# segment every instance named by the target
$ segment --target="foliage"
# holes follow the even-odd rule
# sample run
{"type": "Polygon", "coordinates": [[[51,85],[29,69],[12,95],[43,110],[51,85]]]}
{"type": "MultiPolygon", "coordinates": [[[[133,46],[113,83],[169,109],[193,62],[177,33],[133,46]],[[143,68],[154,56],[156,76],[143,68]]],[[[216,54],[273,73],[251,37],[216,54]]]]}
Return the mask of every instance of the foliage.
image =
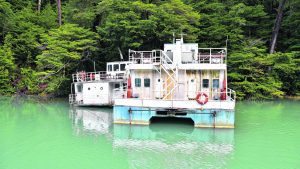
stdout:
{"type": "Polygon", "coordinates": [[[15,68],[15,66],[13,60],[14,60],[12,54],[13,56],[11,49],[6,46],[1,46],[0,49],[0,88],[0,94],[11,94],[15,92],[15,90],[13,86],[11,85],[13,80],[13,76],[12,72],[14,72],[15,68]]]}
{"type": "Polygon", "coordinates": [[[70,78],[65,76],[67,71],[71,68],[75,67],[76,63],[83,57],[88,57],[91,53],[91,52],[96,50],[95,46],[96,42],[97,34],[87,29],[78,26],[74,24],[66,24],[56,29],[52,29],[47,33],[43,34],[41,40],[42,44],[45,48],[42,52],[42,54],[37,56],[36,63],[38,67],[38,74],[41,80],[40,83],[46,83],[47,87],[45,91],[47,93],[56,91],[60,86],[60,84],[68,78],[70,78]]]}
{"type": "Polygon", "coordinates": [[[185,41],[199,43],[201,47],[225,47],[228,35],[228,69],[229,86],[237,91],[239,99],[271,99],[278,98],[288,95],[300,95],[300,27],[299,0],[289,0],[285,8],[275,53],[271,55],[267,53],[277,12],[277,8],[280,0],[267,0],[263,1],[255,0],[144,0],[140,1],[134,0],[73,0],[63,1],[62,8],[63,24],[60,28],[57,22],[57,13],[56,0],[43,0],[41,6],[41,12],[36,11],[38,1],[24,0],[0,0],[0,94],[54,94],[61,95],[69,93],[70,75],[73,71],[84,70],[92,70],[91,62],[95,61],[97,70],[105,69],[105,62],[119,60],[118,47],[122,51],[126,59],[126,52],[129,48],[139,50],[150,50],[154,48],[162,48],[163,43],[172,42],[173,34],[186,33],[185,41]]]}
{"type": "MultiPolygon", "coordinates": [[[[103,0],[100,4],[99,2],[97,9],[101,18],[101,23],[97,28],[102,46],[104,46],[103,55],[113,56],[118,56],[116,52],[118,47],[127,51],[128,48],[135,49],[148,49],[161,47],[164,42],[171,42],[172,34],[177,33],[184,32],[188,34],[187,40],[197,40],[197,27],[199,18],[199,14],[193,10],[190,6],[186,5],[179,0],[171,0],[157,4],[151,3],[146,3],[139,1],[108,0],[103,0]]],[[[117,57],[107,59],[111,60],[117,60],[117,57]]]]}
{"type": "Polygon", "coordinates": [[[265,49],[260,49],[254,46],[252,47],[247,47],[250,45],[246,44],[242,51],[231,53],[229,60],[229,70],[228,77],[230,82],[229,86],[237,90],[237,97],[240,99],[267,99],[278,98],[282,97],[284,93],[280,90],[282,83],[276,80],[272,75],[271,66],[272,68],[272,60],[265,56],[265,49]]]}

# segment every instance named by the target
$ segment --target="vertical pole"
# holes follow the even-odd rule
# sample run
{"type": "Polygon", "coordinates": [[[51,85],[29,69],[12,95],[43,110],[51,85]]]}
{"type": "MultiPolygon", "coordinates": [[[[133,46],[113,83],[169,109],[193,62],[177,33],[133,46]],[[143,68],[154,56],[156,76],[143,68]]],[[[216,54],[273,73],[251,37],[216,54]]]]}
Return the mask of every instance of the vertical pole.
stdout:
{"type": "Polygon", "coordinates": [[[210,50],[210,59],[209,63],[211,64],[211,47],[210,50]]]}
{"type": "Polygon", "coordinates": [[[62,24],[62,20],[61,7],[61,0],[57,0],[57,4],[58,16],[58,21],[60,27],[62,24]]]}

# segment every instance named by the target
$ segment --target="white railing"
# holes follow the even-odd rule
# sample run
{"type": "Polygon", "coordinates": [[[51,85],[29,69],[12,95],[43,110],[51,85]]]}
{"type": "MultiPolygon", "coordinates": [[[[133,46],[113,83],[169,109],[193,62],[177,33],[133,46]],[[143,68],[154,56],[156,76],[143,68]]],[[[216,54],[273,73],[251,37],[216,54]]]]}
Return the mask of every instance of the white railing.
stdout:
{"type": "Polygon", "coordinates": [[[182,64],[224,64],[226,63],[226,59],[227,53],[226,48],[199,48],[198,50],[198,54],[197,54],[194,52],[182,52],[181,54],[181,58],[182,64]]]}
{"type": "Polygon", "coordinates": [[[135,64],[147,64],[160,63],[161,58],[162,54],[162,50],[143,51],[139,51],[129,50],[129,61],[135,64]]]}
{"type": "MultiPolygon", "coordinates": [[[[184,101],[191,100],[195,100],[198,93],[203,93],[207,94],[209,100],[231,101],[235,101],[236,99],[236,93],[235,91],[231,89],[227,89],[227,91],[197,91],[193,92],[185,91],[180,91],[180,93],[183,93],[183,97],[185,98],[180,97],[180,98],[177,97],[169,98],[164,97],[169,93],[166,89],[161,89],[163,90],[153,90],[148,92],[144,92],[137,94],[133,94],[133,97],[131,98],[140,99],[145,99],[168,100],[186,100],[184,101]],[[159,97],[155,97],[158,96],[159,94],[159,97]]],[[[122,94],[116,95],[118,94],[114,94],[114,98],[117,99],[123,98],[127,98],[126,92],[127,90],[126,89],[122,89],[122,94]]],[[[173,91],[174,94],[177,91],[173,91]]]]}
{"type": "Polygon", "coordinates": [[[197,60],[198,58],[198,63],[215,64],[225,64],[226,62],[227,53],[227,49],[225,48],[200,48],[198,49],[198,53],[197,60]]]}
{"type": "Polygon", "coordinates": [[[103,80],[118,79],[125,79],[126,77],[125,73],[109,73],[105,71],[91,72],[86,72],[82,71],[74,74],[72,74],[72,78],[73,82],[84,82],[99,81],[103,80]]]}
{"type": "MultiPolygon", "coordinates": [[[[181,63],[184,64],[226,64],[227,54],[227,49],[225,48],[198,48],[198,53],[194,52],[181,52],[181,63]]],[[[168,56],[163,50],[141,51],[139,51],[129,50],[129,61],[134,63],[135,64],[150,64],[157,63],[168,64],[172,64],[173,62],[168,56]],[[163,63],[161,62],[164,61],[163,63]]]]}

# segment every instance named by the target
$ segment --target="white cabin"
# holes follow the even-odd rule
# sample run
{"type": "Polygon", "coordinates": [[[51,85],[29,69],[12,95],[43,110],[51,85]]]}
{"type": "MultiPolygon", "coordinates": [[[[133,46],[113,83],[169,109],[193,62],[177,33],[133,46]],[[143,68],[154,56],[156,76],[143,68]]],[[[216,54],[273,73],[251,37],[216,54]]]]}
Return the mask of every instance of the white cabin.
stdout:
{"type": "Polygon", "coordinates": [[[83,72],[85,71],[78,72],[72,75],[73,82],[71,88],[71,93],[69,96],[69,100],[70,104],[81,106],[112,106],[115,97],[121,98],[125,97],[124,95],[127,81],[126,74],[126,69],[131,62],[125,61],[121,61],[119,62],[107,62],[107,71],[89,72],[83,72]]]}

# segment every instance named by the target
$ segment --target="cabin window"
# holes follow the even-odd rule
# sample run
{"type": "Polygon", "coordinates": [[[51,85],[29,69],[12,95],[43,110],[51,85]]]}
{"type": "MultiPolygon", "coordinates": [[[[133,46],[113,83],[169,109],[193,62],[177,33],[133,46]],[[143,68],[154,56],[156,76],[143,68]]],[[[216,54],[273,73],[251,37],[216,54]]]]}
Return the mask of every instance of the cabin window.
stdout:
{"type": "Polygon", "coordinates": [[[77,85],[77,92],[82,92],[82,85],[77,85]]]}
{"type": "Polygon", "coordinates": [[[141,79],[139,78],[135,78],[135,87],[141,87],[141,79]]]}
{"type": "Polygon", "coordinates": [[[150,87],[150,79],[149,78],[145,78],[144,81],[144,87],[150,87]]]}
{"type": "Polygon", "coordinates": [[[90,90],[90,87],[88,87],[88,90],[90,90]]]}
{"type": "Polygon", "coordinates": [[[112,71],[112,65],[108,65],[108,71],[112,71]]]}
{"type": "Polygon", "coordinates": [[[202,87],[205,88],[209,88],[209,79],[203,79],[202,82],[202,87]]]}
{"type": "Polygon", "coordinates": [[[219,79],[213,79],[213,88],[219,88],[219,79]]]}
{"type": "Polygon", "coordinates": [[[115,84],[115,89],[118,88],[120,88],[120,84],[118,83],[115,84]]]}
{"type": "Polygon", "coordinates": [[[119,64],[114,64],[113,69],[115,71],[119,71],[119,64]]]}
{"type": "Polygon", "coordinates": [[[121,71],[125,71],[126,64],[122,64],[121,63],[120,68],[121,71]]]}

